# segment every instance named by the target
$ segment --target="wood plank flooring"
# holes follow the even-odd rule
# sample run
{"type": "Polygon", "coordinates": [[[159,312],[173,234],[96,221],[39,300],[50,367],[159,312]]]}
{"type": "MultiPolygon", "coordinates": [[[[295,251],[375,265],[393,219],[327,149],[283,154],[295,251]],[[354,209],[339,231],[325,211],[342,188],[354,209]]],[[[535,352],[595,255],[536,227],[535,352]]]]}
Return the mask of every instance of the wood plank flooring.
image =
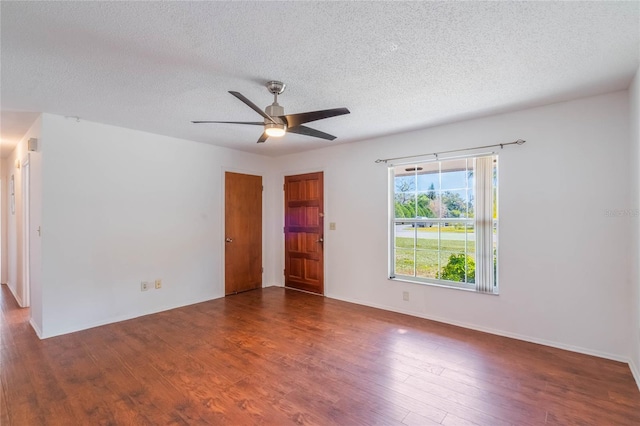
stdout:
{"type": "Polygon", "coordinates": [[[640,425],[640,394],[625,364],[509,339],[281,288],[267,288],[45,340],[39,340],[28,323],[28,310],[18,308],[6,286],[1,287],[0,425],[158,425],[162,424],[369,425],[640,425]]]}

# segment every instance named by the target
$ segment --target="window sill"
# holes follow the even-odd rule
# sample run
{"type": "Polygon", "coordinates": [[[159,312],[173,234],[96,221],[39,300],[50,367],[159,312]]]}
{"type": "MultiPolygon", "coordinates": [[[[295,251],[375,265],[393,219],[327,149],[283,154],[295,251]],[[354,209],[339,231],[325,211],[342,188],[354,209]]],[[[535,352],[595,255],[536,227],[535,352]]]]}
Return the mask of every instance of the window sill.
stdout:
{"type": "Polygon", "coordinates": [[[389,277],[388,280],[393,281],[405,282],[415,284],[437,287],[458,290],[475,293],[496,296],[500,295],[497,289],[492,293],[480,292],[473,288],[460,285],[440,283],[436,282],[424,281],[416,279],[410,278],[412,277],[396,276],[394,277],[389,277]]]}

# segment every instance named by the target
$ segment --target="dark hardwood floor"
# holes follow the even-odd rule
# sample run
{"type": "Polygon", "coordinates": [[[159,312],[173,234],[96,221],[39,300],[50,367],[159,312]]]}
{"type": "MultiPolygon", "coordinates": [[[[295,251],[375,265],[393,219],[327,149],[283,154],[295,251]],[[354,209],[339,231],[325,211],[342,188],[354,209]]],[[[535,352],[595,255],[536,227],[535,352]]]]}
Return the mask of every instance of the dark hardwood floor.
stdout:
{"type": "Polygon", "coordinates": [[[2,286],[0,425],[67,425],[250,424],[429,425],[640,425],[640,394],[626,364],[509,339],[281,288],[268,288],[40,341],[28,324],[28,310],[18,308],[6,286],[2,286]]]}

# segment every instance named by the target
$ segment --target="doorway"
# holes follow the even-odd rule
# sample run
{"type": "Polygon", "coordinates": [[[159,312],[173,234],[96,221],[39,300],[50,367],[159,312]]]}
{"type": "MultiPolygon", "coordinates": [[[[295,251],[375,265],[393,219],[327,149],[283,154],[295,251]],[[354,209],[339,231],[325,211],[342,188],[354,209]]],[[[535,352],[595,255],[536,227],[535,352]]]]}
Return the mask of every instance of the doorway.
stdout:
{"type": "Polygon", "coordinates": [[[250,175],[230,172],[225,172],[225,295],[235,294],[240,292],[262,288],[262,195],[263,189],[261,176],[250,175]]]}
{"type": "Polygon", "coordinates": [[[324,233],[323,171],[301,175],[285,176],[284,190],[285,194],[285,286],[324,295],[324,261],[323,257],[324,233]]]}

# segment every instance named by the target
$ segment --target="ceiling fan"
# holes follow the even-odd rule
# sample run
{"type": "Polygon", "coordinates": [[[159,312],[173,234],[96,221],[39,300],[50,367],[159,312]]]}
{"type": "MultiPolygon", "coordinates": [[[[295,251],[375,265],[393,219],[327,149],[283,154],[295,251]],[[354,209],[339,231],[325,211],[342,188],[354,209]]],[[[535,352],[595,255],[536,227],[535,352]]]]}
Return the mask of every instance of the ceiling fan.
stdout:
{"type": "Polygon", "coordinates": [[[336,136],[302,125],[313,121],[351,113],[347,108],[339,108],[322,110],[302,113],[285,115],[283,107],[278,104],[277,100],[277,96],[285,91],[285,84],[279,81],[269,81],[266,86],[270,93],[274,94],[274,100],[272,104],[266,107],[264,111],[239,92],[231,91],[228,92],[250,107],[264,118],[263,122],[212,121],[191,121],[196,124],[208,123],[244,124],[249,125],[257,125],[264,126],[264,131],[256,143],[263,143],[270,137],[279,137],[283,136],[288,132],[329,140],[335,140],[336,136]]]}

